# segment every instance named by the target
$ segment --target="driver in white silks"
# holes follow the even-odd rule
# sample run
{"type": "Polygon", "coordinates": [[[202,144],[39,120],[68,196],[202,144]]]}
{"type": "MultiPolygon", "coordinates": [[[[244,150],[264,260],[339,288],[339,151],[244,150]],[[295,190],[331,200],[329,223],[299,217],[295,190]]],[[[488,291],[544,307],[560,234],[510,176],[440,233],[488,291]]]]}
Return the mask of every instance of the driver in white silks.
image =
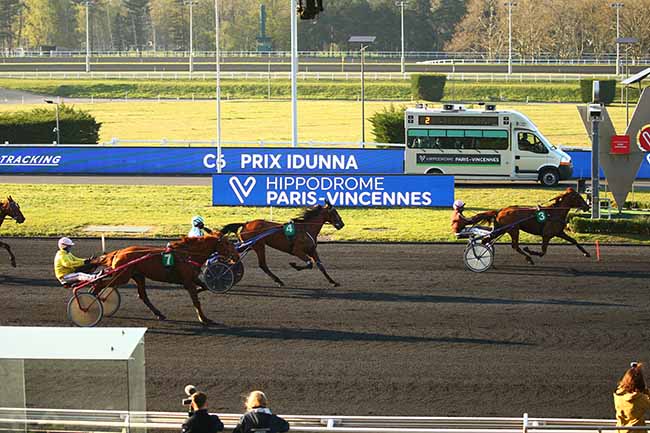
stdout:
{"type": "Polygon", "coordinates": [[[456,200],[453,204],[453,212],[451,220],[451,224],[452,230],[457,237],[480,236],[484,236],[490,234],[492,230],[490,227],[484,226],[475,226],[474,224],[484,220],[495,218],[497,211],[490,211],[479,213],[469,219],[463,215],[465,204],[462,200],[456,200]]]}

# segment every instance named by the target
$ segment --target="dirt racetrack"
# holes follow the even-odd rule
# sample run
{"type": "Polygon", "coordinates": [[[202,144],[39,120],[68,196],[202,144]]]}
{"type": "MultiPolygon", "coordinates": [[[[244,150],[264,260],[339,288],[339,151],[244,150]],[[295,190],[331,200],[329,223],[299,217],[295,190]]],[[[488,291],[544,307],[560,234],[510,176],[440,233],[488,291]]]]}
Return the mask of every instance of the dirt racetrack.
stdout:
{"type": "MultiPolygon", "coordinates": [[[[147,409],[181,411],[179,401],[184,385],[192,382],[208,392],[213,412],[240,412],[242,395],[255,387],[266,390],[276,413],[303,414],[463,416],[505,416],[582,417],[612,418],[613,414],[611,392],[630,360],[650,361],[650,298],[648,288],[650,248],[604,246],[602,262],[585,258],[572,246],[551,246],[549,255],[531,267],[505,245],[497,246],[496,268],[483,274],[472,274],[462,264],[463,245],[323,244],[318,249],[332,276],[343,284],[331,289],[317,270],[298,273],[287,266],[288,256],[275,252],[270,253],[270,266],[288,285],[278,289],[257,267],[253,254],[245,259],[246,276],[228,295],[201,294],[206,313],[221,325],[206,328],[197,323],[188,294],[179,288],[151,282],[149,293],[153,302],[170,320],[159,323],[139,300],[133,286],[122,289],[123,305],[114,318],[105,319],[99,326],[146,326],[147,409]]],[[[55,240],[8,239],[18,258],[18,269],[10,268],[4,251],[0,251],[0,325],[70,326],[64,309],[69,295],[52,277],[55,240]]],[[[80,240],[75,252],[82,257],[98,251],[99,240],[80,240]]],[[[56,397],[41,385],[42,404],[56,404],[56,397]]],[[[109,250],[128,245],[134,241],[108,241],[109,250]]]]}

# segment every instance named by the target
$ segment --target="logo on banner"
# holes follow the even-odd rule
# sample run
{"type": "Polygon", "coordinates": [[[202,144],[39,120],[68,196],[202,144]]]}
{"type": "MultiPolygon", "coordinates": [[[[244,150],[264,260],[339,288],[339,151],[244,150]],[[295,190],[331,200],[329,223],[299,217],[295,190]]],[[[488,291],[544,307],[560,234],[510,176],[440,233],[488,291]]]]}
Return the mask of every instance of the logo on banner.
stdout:
{"type": "Polygon", "coordinates": [[[238,177],[233,176],[229,178],[229,183],[233,191],[241,204],[244,204],[245,200],[250,194],[255,186],[257,181],[254,177],[250,176],[242,183],[238,177]]]}

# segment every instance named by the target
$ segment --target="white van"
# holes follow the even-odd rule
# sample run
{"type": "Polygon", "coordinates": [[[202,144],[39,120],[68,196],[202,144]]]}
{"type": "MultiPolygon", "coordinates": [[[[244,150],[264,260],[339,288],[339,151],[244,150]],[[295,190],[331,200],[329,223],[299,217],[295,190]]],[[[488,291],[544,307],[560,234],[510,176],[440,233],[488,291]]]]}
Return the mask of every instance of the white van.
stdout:
{"type": "Polygon", "coordinates": [[[420,104],[405,111],[406,148],[405,153],[405,172],[411,174],[453,174],[457,179],[496,180],[534,180],[548,186],[556,185],[559,181],[571,178],[573,167],[571,156],[552,145],[526,116],[514,110],[497,110],[494,104],[484,104],[484,110],[467,110],[461,105],[445,104],[442,109],[431,109],[420,104]]]}

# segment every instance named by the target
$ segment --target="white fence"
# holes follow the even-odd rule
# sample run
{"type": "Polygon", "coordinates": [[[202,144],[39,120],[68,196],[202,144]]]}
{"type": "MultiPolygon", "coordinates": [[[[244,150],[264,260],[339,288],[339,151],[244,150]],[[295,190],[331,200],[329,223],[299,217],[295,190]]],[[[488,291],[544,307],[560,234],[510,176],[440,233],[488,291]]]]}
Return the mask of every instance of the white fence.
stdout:
{"type": "MultiPolygon", "coordinates": [[[[488,417],[390,417],[281,415],[291,424],[291,432],[316,433],[520,433],[534,433],[549,430],[556,433],[597,432],[616,430],[615,421],[606,419],[533,418],[525,414],[521,417],[506,418],[488,417]]],[[[144,427],[148,429],[164,431],[179,431],[182,423],[188,416],[183,413],[159,412],[144,412],[73,410],[0,408],[0,431],[12,425],[25,425],[30,432],[50,431],[65,432],[127,432],[131,429],[144,427]]],[[[240,414],[218,414],[228,431],[232,430],[239,419],[240,414]]],[[[649,427],[625,427],[631,430],[647,430],[649,427]]]]}

